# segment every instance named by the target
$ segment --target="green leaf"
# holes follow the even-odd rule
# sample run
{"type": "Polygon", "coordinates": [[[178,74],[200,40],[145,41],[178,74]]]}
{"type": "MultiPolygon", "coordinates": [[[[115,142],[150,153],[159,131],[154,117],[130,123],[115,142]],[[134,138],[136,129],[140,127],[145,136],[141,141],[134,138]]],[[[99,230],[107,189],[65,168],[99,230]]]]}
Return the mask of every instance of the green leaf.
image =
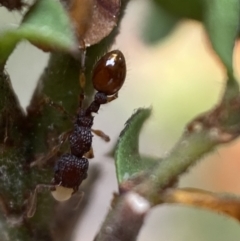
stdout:
{"type": "Polygon", "coordinates": [[[240,14],[240,0],[182,0],[181,2],[173,0],[155,0],[156,3],[158,3],[158,8],[162,8],[177,17],[195,19],[203,22],[206,29],[211,42],[213,48],[227,69],[228,73],[232,76],[233,68],[232,64],[234,44],[237,36],[239,32],[240,14]]]}
{"type": "Polygon", "coordinates": [[[229,73],[233,73],[233,68],[232,64],[234,44],[238,33],[240,20],[240,0],[205,0],[204,23],[210,39],[212,44],[213,48],[216,52],[226,67],[229,73]]]}
{"type": "Polygon", "coordinates": [[[153,44],[167,36],[169,33],[175,26],[179,20],[180,19],[170,14],[164,9],[157,4],[156,2],[150,1],[149,3],[147,15],[145,20],[141,25],[141,33],[142,37],[147,43],[152,44],[153,44]]]}
{"type": "Polygon", "coordinates": [[[154,0],[159,6],[160,8],[164,9],[174,16],[176,17],[183,18],[189,18],[197,20],[202,20],[203,12],[203,1],[205,0],[183,0],[179,1],[173,0],[154,0]]]}
{"type": "Polygon", "coordinates": [[[141,158],[138,151],[139,143],[139,135],[142,127],[144,123],[149,117],[151,113],[151,108],[139,108],[131,117],[126,123],[125,127],[121,133],[118,141],[115,153],[116,171],[119,184],[121,183],[133,175],[148,168],[148,164],[153,162],[144,162],[141,158]]]}
{"type": "Polygon", "coordinates": [[[77,51],[78,46],[71,23],[67,14],[63,7],[59,1],[51,0],[38,0],[29,10],[24,17],[23,21],[19,28],[15,29],[5,29],[0,35],[0,65],[3,65],[6,61],[8,57],[14,49],[16,45],[20,40],[25,39],[31,42],[45,50],[53,50],[64,51],[73,53],[77,51]]]}

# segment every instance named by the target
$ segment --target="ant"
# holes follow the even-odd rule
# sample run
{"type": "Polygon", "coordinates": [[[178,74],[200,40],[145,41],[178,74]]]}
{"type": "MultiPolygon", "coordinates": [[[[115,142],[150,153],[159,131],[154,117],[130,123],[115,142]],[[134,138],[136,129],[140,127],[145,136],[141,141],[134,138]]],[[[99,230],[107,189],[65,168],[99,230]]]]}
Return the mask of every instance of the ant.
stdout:
{"type": "MultiPolygon", "coordinates": [[[[87,157],[88,153],[90,153],[92,149],[92,132],[106,139],[108,138],[100,131],[92,129],[94,118],[93,113],[97,113],[101,105],[110,102],[118,97],[118,92],[121,88],[125,80],[126,74],[126,64],[124,56],[122,52],[118,50],[114,50],[107,53],[101,58],[98,60],[93,69],[92,78],[92,82],[96,92],[94,99],[90,105],[85,109],[82,108],[82,102],[84,98],[84,94],[80,94],[80,104],[73,125],[73,130],[67,134],[66,140],[68,139],[70,147],[70,153],[63,154],[57,161],[54,170],[54,177],[50,185],[38,184],[29,199],[27,214],[28,219],[34,215],[36,208],[37,193],[45,189],[47,189],[51,191],[55,199],[61,201],[69,199],[72,195],[76,193],[83,180],[87,178],[87,174],[89,163],[87,157]],[[61,194],[62,190],[65,194],[61,194]]],[[[54,106],[59,109],[65,112],[60,106],[54,106]]],[[[81,59],[85,60],[85,52],[81,59]]],[[[81,83],[81,74],[80,76],[80,85],[81,83]]]]}

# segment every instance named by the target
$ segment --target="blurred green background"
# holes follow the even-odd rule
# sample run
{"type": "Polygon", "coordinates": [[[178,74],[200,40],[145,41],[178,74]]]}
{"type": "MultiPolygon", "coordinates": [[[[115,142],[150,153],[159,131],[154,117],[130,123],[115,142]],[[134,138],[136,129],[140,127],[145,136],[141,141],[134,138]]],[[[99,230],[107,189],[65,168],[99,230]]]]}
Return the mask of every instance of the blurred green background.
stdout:
{"type": "MultiPolygon", "coordinates": [[[[137,0],[131,2],[121,27],[121,32],[113,48],[119,48],[125,55],[128,68],[128,72],[126,82],[119,94],[119,98],[109,105],[102,107],[95,119],[95,128],[100,128],[110,135],[112,142],[108,145],[95,137],[94,142],[95,159],[91,161],[91,165],[98,164],[101,168],[101,180],[97,183],[91,202],[79,224],[75,237],[75,241],[86,240],[92,240],[102,221],[108,209],[113,191],[117,191],[117,186],[113,161],[107,157],[125,123],[135,108],[152,106],[153,112],[151,119],[146,124],[141,136],[140,145],[141,153],[152,155],[156,157],[166,155],[183,131],[186,123],[199,113],[207,110],[216,104],[220,97],[224,87],[225,76],[223,70],[211,48],[203,27],[201,23],[193,20],[183,19],[179,20],[176,16],[171,16],[165,9],[158,9],[153,1],[137,0]]],[[[232,219],[205,211],[184,207],[164,205],[154,209],[148,217],[139,237],[139,241],[186,241],[190,240],[199,241],[235,241],[240,240],[240,225],[232,219]]],[[[220,147],[213,153],[200,162],[180,179],[180,187],[196,187],[212,191],[229,192],[240,194],[240,143],[236,141],[230,145],[220,147]]],[[[24,41],[18,47],[10,58],[7,64],[7,70],[11,76],[14,87],[24,108],[28,103],[37,80],[47,62],[48,54],[44,53],[24,41]]],[[[8,26],[18,25],[22,15],[15,12],[9,13],[1,7],[0,12],[0,30],[8,26]]],[[[239,76],[240,64],[240,46],[237,42],[235,52],[235,65],[236,75],[239,76]]]]}

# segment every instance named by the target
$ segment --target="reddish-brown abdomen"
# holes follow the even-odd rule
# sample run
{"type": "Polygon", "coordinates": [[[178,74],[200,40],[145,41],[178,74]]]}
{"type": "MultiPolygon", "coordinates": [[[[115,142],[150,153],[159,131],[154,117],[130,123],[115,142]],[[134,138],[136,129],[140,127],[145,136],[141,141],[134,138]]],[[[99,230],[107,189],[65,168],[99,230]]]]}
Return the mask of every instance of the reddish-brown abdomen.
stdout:
{"type": "Polygon", "coordinates": [[[96,64],[94,68],[93,73],[92,79],[94,88],[98,91],[106,94],[107,95],[112,95],[119,91],[119,90],[122,86],[125,80],[126,74],[126,64],[124,56],[121,51],[117,50],[114,50],[104,55],[96,64]]]}

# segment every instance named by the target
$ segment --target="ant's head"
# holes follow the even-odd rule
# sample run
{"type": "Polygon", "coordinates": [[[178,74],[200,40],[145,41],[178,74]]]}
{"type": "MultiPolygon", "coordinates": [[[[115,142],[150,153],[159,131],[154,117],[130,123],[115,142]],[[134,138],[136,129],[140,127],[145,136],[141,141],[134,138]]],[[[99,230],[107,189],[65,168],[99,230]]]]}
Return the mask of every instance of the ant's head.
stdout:
{"type": "Polygon", "coordinates": [[[94,88],[99,92],[101,92],[107,95],[112,95],[118,92],[122,86],[125,80],[126,74],[126,64],[124,56],[122,52],[118,50],[114,50],[110,52],[109,52],[99,59],[94,68],[93,71],[92,79],[94,88]]]}

